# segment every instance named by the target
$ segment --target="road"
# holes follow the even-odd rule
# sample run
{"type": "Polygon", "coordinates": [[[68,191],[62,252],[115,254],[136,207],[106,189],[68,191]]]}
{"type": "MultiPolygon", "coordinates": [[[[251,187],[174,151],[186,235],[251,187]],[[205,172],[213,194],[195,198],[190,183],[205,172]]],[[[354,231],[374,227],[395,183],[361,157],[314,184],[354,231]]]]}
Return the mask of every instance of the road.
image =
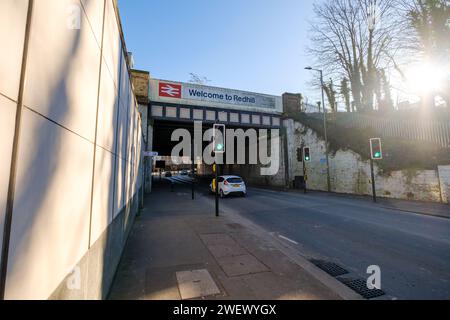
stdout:
{"type": "MultiPolygon", "coordinates": [[[[276,191],[254,188],[249,188],[247,198],[231,197],[220,201],[222,215],[228,212],[237,213],[287,241],[303,255],[309,258],[318,258],[333,261],[350,271],[352,275],[367,278],[367,266],[378,265],[381,269],[381,288],[388,296],[400,299],[450,299],[450,219],[417,214],[382,208],[367,200],[324,193],[310,193],[306,194],[276,191]]],[[[207,188],[201,187],[201,192],[207,194],[207,188]]]]}

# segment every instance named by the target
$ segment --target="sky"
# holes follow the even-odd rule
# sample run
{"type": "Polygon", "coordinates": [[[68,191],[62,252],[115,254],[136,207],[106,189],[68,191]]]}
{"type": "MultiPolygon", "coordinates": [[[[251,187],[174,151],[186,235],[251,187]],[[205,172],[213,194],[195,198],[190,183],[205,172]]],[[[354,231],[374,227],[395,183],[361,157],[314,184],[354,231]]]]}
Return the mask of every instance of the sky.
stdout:
{"type": "Polygon", "coordinates": [[[244,0],[171,0],[119,0],[119,9],[128,51],[133,53],[136,69],[149,71],[154,78],[185,82],[189,80],[191,72],[209,79],[208,85],[276,95],[280,95],[285,92],[302,93],[315,99],[320,96],[318,91],[307,84],[315,74],[303,69],[310,64],[305,51],[308,44],[308,21],[312,16],[312,0],[244,0]]]}

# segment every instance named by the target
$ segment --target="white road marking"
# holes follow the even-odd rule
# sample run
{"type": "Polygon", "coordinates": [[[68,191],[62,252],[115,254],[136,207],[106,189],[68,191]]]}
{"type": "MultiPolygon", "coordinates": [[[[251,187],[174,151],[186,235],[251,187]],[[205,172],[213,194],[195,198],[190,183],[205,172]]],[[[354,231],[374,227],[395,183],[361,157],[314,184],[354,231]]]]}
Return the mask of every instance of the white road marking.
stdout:
{"type": "Polygon", "coordinates": [[[297,245],[299,244],[297,242],[286,237],[281,235],[278,235],[279,238],[283,239],[297,245]]]}

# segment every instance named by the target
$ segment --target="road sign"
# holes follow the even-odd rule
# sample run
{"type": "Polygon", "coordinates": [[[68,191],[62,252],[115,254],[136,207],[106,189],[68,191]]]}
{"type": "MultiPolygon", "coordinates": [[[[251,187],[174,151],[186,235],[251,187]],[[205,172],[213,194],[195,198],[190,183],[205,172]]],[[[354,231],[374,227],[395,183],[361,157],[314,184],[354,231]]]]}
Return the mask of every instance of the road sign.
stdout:
{"type": "Polygon", "coordinates": [[[370,141],[370,145],[371,159],[374,160],[379,160],[383,159],[382,147],[381,140],[380,138],[371,138],[370,141]]]}
{"type": "Polygon", "coordinates": [[[143,153],[144,157],[155,157],[159,155],[159,153],[158,152],[148,151],[144,151],[143,153]]]}

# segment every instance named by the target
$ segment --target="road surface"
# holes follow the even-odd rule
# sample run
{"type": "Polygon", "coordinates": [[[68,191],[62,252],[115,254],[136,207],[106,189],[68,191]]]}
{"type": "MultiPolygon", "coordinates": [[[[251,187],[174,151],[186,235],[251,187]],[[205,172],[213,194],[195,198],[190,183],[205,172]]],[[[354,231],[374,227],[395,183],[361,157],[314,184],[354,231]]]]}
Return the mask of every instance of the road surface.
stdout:
{"type": "MultiPolygon", "coordinates": [[[[389,296],[401,299],[450,299],[450,219],[417,214],[389,209],[381,208],[368,200],[324,193],[310,193],[306,194],[276,191],[254,188],[249,188],[247,198],[231,197],[220,201],[222,215],[228,212],[237,213],[275,234],[292,245],[303,255],[309,258],[318,258],[333,261],[345,268],[353,275],[365,278],[369,276],[366,272],[368,266],[375,265],[381,267],[381,288],[389,296]]],[[[201,187],[199,191],[207,195],[207,187],[201,187]]]]}

